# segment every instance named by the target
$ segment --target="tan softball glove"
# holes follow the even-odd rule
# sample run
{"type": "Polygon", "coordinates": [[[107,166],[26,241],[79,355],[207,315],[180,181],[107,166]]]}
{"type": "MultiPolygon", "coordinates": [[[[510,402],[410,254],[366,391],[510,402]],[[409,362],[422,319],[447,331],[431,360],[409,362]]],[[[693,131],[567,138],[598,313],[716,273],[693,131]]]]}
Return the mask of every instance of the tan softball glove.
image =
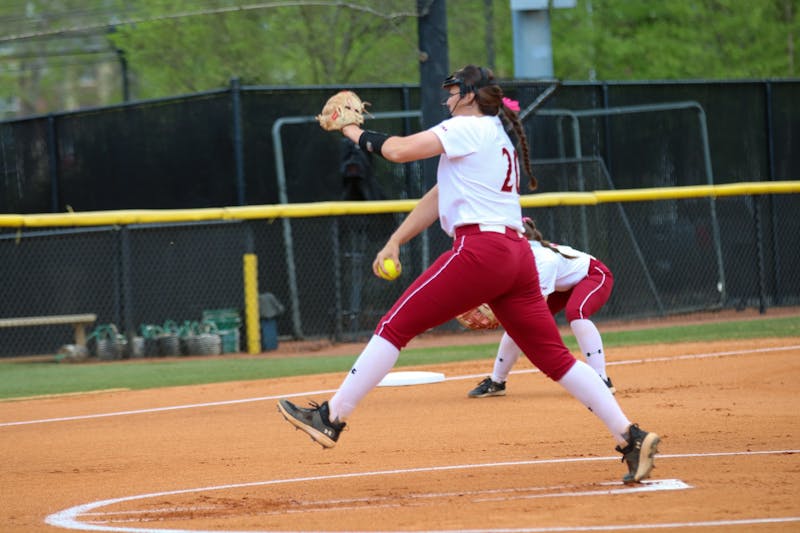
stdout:
{"type": "Polygon", "coordinates": [[[481,305],[456,317],[456,320],[463,326],[468,329],[475,330],[492,329],[496,329],[500,324],[490,307],[486,303],[481,305]]]}
{"type": "Polygon", "coordinates": [[[340,130],[345,126],[350,124],[361,125],[364,123],[364,114],[369,114],[366,109],[366,106],[371,105],[367,102],[363,102],[355,92],[345,90],[337,93],[329,98],[323,108],[322,113],[316,116],[316,118],[322,128],[328,131],[340,130]]]}

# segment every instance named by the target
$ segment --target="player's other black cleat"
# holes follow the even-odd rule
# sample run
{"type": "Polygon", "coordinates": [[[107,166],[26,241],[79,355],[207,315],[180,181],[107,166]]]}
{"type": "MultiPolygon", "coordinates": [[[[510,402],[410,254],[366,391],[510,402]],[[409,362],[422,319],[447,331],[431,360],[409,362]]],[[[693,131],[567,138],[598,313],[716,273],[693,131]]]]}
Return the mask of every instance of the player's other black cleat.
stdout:
{"type": "Polygon", "coordinates": [[[479,383],[477,387],[472,390],[468,393],[468,397],[473,398],[480,398],[494,396],[505,396],[506,392],[506,386],[505,382],[499,383],[492,381],[491,377],[488,377],[479,383]]]}
{"type": "Polygon", "coordinates": [[[343,422],[331,422],[329,408],[327,401],[320,404],[311,401],[311,408],[298,407],[284,398],[278,401],[278,409],[287,421],[299,429],[307,433],[311,438],[325,448],[332,448],[338,440],[340,433],[347,424],[343,422]]]}
{"type": "Polygon", "coordinates": [[[609,390],[612,394],[613,396],[616,392],[616,389],[613,384],[609,376],[608,378],[607,378],[603,380],[609,390]]]}
{"type": "Polygon", "coordinates": [[[623,476],[623,484],[632,484],[637,483],[644,479],[648,478],[654,466],[654,457],[658,452],[657,446],[660,442],[660,438],[656,433],[642,431],[637,424],[633,424],[629,427],[628,436],[628,444],[624,449],[617,445],[616,450],[623,455],[622,461],[627,463],[629,472],[623,476]]]}

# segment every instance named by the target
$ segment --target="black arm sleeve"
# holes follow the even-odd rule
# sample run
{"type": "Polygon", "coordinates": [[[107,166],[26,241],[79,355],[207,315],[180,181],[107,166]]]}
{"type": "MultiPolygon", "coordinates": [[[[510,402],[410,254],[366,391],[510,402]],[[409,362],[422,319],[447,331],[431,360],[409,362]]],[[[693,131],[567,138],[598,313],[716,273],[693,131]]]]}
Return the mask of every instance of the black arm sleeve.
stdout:
{"type": "Polygon", "coordinates": [[[384,143],[389,137],[389,135],[369,130],[365,130],[359,138],[358,143],[361,149],[382,156],[382,147],[384,143]]]}

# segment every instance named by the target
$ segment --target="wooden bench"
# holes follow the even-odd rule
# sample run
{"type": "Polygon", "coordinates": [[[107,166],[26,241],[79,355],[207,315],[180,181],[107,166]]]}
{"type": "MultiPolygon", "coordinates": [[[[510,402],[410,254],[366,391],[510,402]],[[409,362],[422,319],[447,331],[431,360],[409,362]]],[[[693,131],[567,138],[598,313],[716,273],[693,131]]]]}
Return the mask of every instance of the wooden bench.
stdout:
{"type": "Polygon", "coordinates": [[[85,326],[93,324],[97,319],[96,314],[76,314],[72,315],[37,316],[29,317],[7,318],[0,319],[0,328],[55,325],[68,324],[73,326],[75,334],[75,344],[81,346],[86,346],[86,337],[85,326]]]}

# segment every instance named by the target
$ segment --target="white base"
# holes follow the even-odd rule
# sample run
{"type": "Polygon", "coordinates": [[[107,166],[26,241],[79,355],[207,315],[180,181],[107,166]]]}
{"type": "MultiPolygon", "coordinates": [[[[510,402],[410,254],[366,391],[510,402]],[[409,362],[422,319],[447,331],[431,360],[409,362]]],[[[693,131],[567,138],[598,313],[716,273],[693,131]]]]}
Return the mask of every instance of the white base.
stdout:
{"type": "Polygon", "coordinates": [[[396,372],[389,372],[377,386],[402,386],[424,384],[435,383],[443,381],[446,377],[443,373],[420,371],[400,371],[396,372]]]}

